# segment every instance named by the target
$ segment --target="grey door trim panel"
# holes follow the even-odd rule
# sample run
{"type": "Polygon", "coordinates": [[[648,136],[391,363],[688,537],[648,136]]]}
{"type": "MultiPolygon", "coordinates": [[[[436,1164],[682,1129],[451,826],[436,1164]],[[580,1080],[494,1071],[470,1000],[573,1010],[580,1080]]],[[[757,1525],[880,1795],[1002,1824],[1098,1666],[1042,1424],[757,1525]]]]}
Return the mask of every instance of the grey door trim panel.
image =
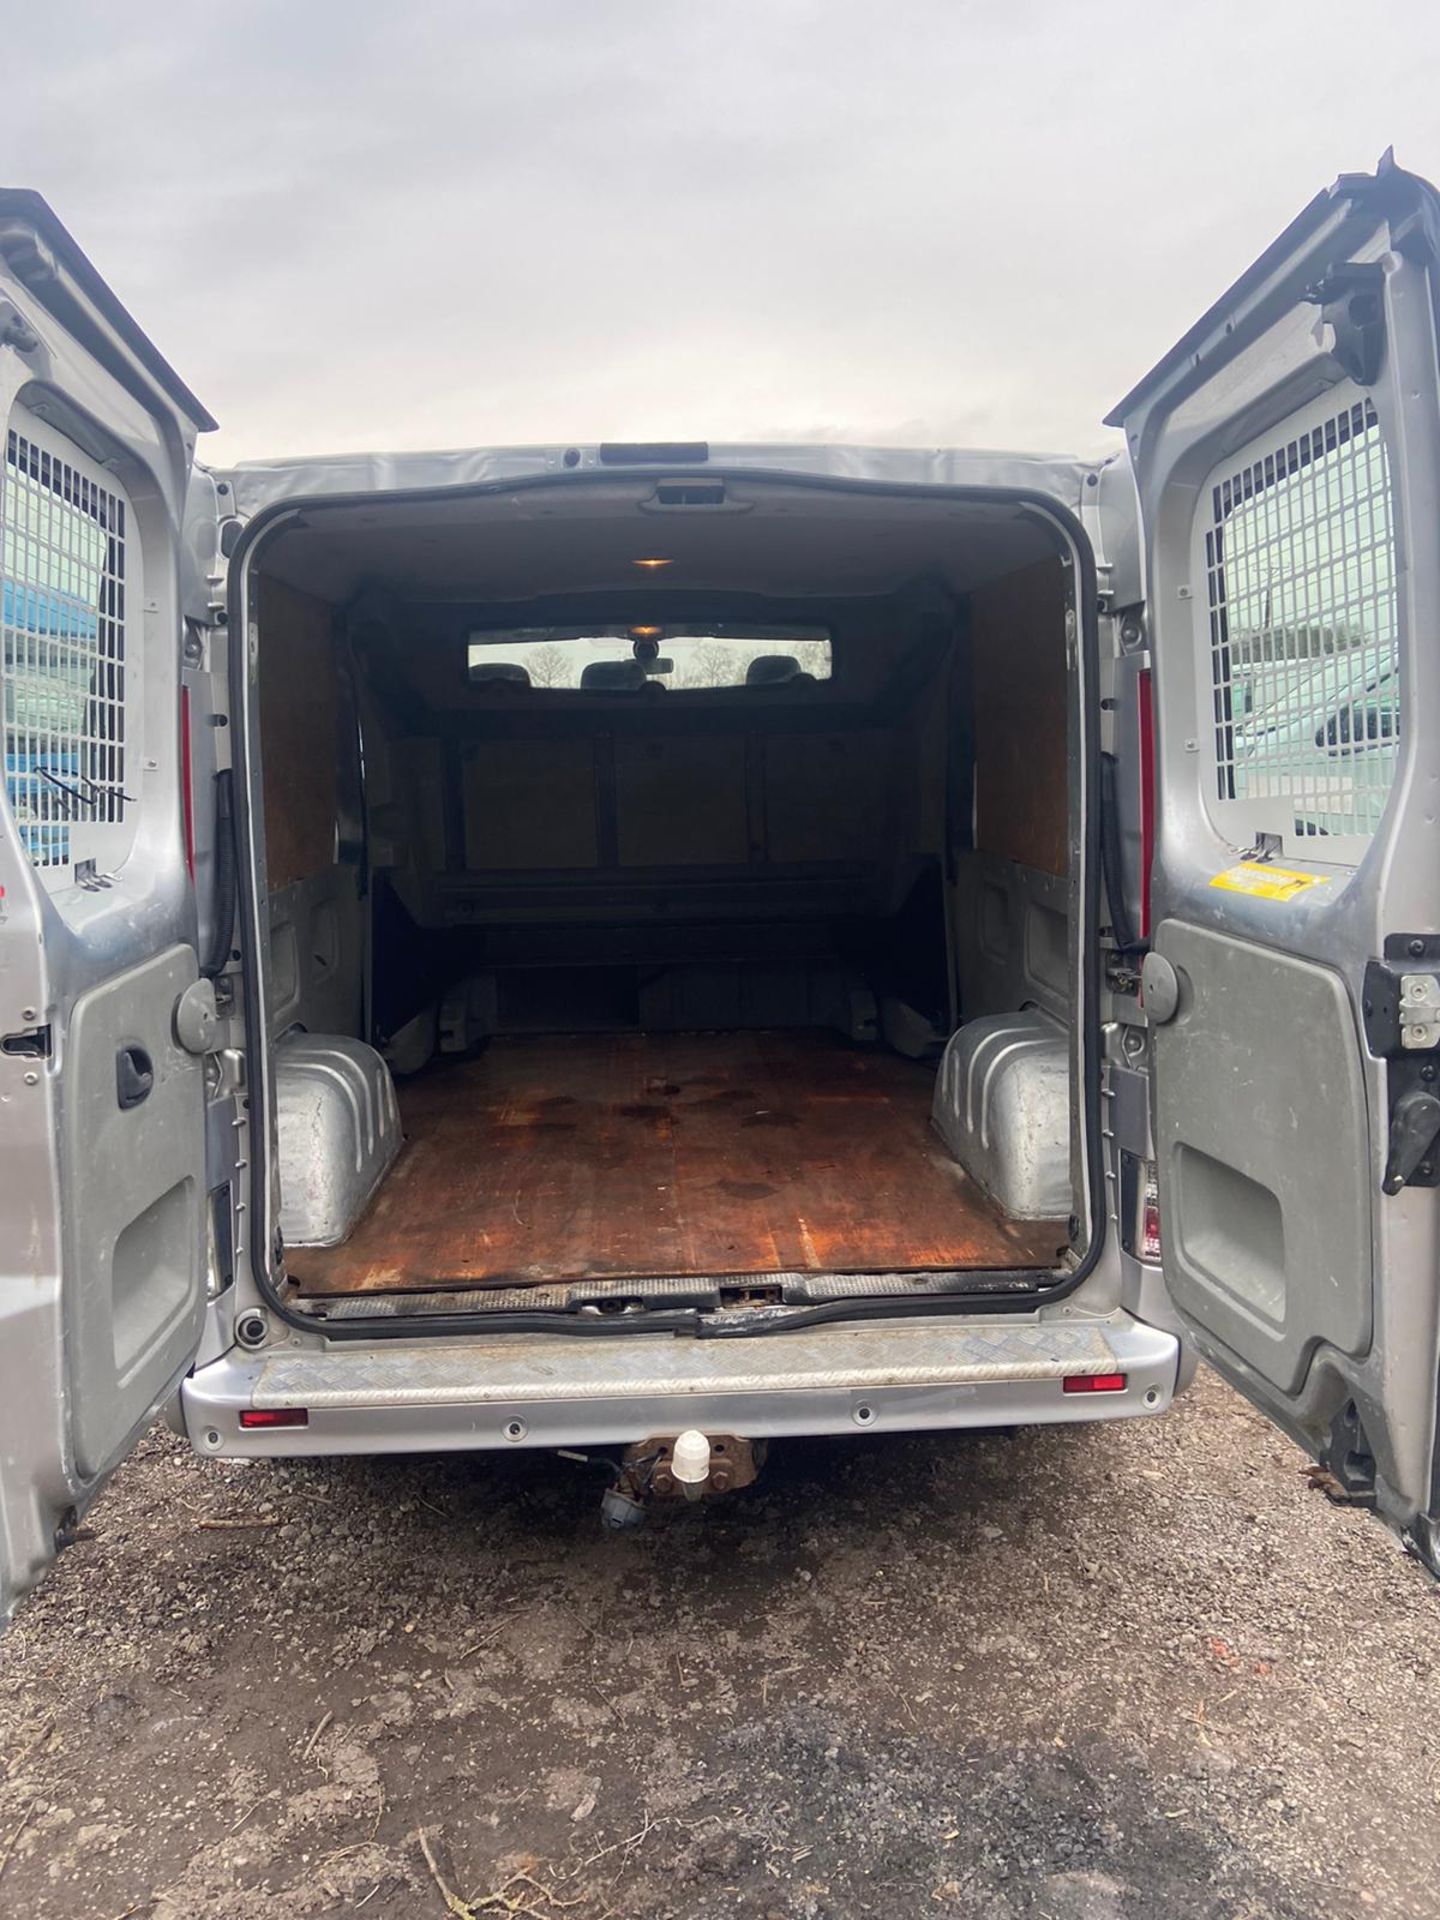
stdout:
{"type": "Polygon", "coordinates": [[[205,1187],[203,1063],[181,1046],[174,1032],[175,1008],[199,974],[193,947],[172,947],[84,993],[74,1006],[69,1026],[61,1168],[65,1194],[65,1327],[75,1465],[87,1480],[112,1466],[168,1381],[186,1366],[197,1346],[205,1309],[204,1245],[200,1235],[205,1187]],[[138,1054],[150,1063],[150,1090],[135,1104],[126,1105],[117,1086],[117,1063],[138,1054]]]}
{"type": "Polygon", "coordinates": [[[1157,1095],[1153,1117],[1169,1288],[1175,1304],[1283,1393],[1299,1392],[1317,1345],[1363,1358],[1371,1344],[1371,1197],[1368,1106],[1359,1037],[1342,975],[1282,952],[1179,920],[1166,920],[1156,929],[1155,948],[1177,977],[1178,1011],[1154,1029],[1157,1095]],[[1293,1021],[1297,1042],[1277,1051],[1267,1047],[1278,1019],[1293,1021]]]}

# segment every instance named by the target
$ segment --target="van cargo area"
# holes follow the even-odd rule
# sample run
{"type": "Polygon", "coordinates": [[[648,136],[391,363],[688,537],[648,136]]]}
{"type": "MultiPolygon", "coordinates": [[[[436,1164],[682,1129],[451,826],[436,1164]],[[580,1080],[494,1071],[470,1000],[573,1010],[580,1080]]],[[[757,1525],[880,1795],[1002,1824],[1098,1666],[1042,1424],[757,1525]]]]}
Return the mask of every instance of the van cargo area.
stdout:
{"type": "Polygon", "coordinates": [[[1056,525],[1018,500],[755,478],[674,481],[603,473],[574,482],[475,493],[308,503],[258,540],[250,581],[268,939],[264,972],[276,1114],[283,1296],[292,1309],[327,1318],[540,1309],[643,1314],[646,1306],[746,1307],[880,1295],[1009,1294],[1054,1286],[1073,1272],[1088,1237],[1076,1036],[1081,765],[1071,566],[1056,525]]]}

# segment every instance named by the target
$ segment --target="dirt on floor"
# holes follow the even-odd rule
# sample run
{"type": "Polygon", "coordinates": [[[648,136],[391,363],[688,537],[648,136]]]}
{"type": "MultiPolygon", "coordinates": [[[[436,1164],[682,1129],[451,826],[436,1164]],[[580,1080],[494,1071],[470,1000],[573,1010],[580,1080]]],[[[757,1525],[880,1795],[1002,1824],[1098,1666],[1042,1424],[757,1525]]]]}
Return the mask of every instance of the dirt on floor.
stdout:
{"type": "Polygon", "coordinates": [[[778,1448],[753,1492],[618,1536],[599,1528],[600,1472],[536,1454],[221,1467],[157,1431],[92,1512],[90,1526],[0,1644],[0,1912],[33,1920],[273,1920],[277,1916],[680,1916],[799,1920],[952,1913],[987,1920],[1131,1920],[1131,1916],[1433,1916],[1440,1868],[1440,1752],[1434,1743],[1440,1634],[1436,1592],[1375,1522],[1310,1490],[1300,1455],[1219,1384],[1207,1378],[1166,1419],[1070,1429],[799,1443],[778,1448]]]}

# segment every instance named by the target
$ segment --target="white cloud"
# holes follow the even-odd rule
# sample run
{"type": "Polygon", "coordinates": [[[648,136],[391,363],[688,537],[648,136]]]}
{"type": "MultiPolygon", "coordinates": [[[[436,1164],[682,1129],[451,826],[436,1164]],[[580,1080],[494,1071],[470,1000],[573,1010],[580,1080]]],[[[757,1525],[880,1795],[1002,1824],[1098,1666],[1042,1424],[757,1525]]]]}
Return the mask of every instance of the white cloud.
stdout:
{"type": "Polygon", "coordinates": [[[117,291],[223,423],[207,457],[608,437],[843,438],[1089,449],[1106,443],[1099,417],[1318,188],[1395,144],[1402,165],[1440,176],[1440,120],[1434,106],[1440,15],[1414,0],[1384,0],[1362,15],[1336,0],[1163,9],[1140,1],[964,0],[510,0],[220,5],[143,0],[139,7],[69,6],[27,16],[22,44],[7,44],[3,173],[44,192],[117,291]]]}

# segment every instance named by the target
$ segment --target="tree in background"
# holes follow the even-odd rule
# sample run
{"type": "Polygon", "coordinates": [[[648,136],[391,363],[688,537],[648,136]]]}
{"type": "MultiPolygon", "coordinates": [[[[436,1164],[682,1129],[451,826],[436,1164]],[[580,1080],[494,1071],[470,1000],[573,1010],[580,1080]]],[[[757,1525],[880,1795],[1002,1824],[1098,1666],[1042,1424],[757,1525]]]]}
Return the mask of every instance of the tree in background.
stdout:
{"type": "Polygon", "coordinates": [[[808,674],[817,680],[828,679],[830,672],[830,642],[826,640],[804,640],[784,643],[783,650],[793,655],[797,661],[801,672],[808,674]]]}
{"type": "Polygon", "coordinates": [[[723,640],[703,640],[691,650],[684,664],[683,673],[674,683],[685,687],[704,688],[724,686],[732,683],[736,667],[735,649],[723,640]]]}
{"type": "Polygon", "coordinates": [[[532,684],[537,687],[547,688],[569,684],[570,678],[569,664],[561,647],[552,641],[528,650],[525,656],[525,662],[532,684]]]}

